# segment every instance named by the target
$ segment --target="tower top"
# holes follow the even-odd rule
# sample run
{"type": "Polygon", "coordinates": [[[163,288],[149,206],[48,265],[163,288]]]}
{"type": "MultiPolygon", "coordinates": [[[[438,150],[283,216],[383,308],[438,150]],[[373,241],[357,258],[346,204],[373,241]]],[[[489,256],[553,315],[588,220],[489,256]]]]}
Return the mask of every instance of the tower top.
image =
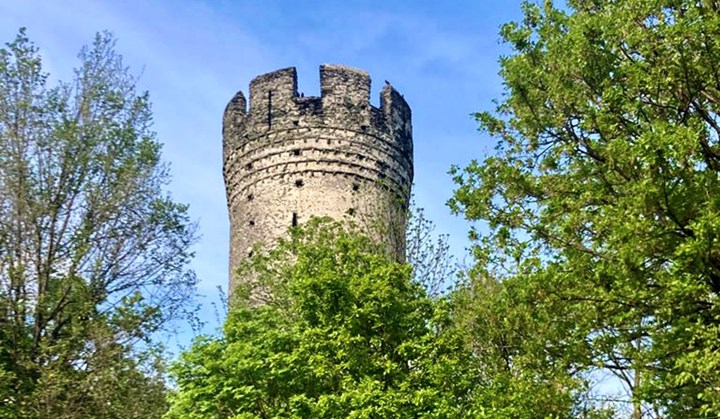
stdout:
{"type": "Polygon", "coordinates": [[[320,66],[320,96],[300,96],[297,87],[297,73],[295,67],[289,67],[257,76],[251,81],[249,91],[249,106],[243,93],[239,91],[228,104],[225,111],[225,121],[245,131],[248,140],[272,130],[292,129],[304,126],[315,126],[322,125],[379,135],[389,135],[396,140],[403,153],[412,155],[412,139],[411,110],[404,98],[387,81],[380,92],[380,107],[373,106],[370,102],[371,80],[367,72],[340,65],[325,64],[320,66]]]}

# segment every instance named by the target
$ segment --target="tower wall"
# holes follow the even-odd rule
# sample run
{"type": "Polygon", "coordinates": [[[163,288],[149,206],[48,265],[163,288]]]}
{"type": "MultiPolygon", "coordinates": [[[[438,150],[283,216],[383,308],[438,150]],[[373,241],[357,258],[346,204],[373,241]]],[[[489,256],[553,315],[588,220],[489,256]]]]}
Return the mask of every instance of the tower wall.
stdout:
{"type": "Polygon", "coordinates": [[[379,108],[370,105],[370,77],[365,72],[340,66],[324,65],[320,67],[321,97],[299,97],[297,90],[296,68],[283,69],[256,77],[250,84],[249,108],[242,92],[237,93],[225,110],[223,125],[224,174],[230,220],[230,248],[231,290],[234,282],[232,272],[242,259],[250,256],[254,243],[269,243],[285,233],[290,226],[307,221],[312,216],[329,216],[335,219],[374,220],[384,228],[384,236],[379,238],[400,254],[404,251],[404,217],[413,177],[411,111],[403,97],[388,84],[382,89],[379,108]]]}

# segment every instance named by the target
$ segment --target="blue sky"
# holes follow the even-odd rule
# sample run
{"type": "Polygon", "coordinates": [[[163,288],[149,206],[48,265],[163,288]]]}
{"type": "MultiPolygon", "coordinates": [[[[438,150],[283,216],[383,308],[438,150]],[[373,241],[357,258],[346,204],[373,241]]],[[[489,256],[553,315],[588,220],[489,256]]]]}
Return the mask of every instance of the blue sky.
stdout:
{"type": "MultiPolygon", "coordinates": [[[[70,79],[79,49],[91,41],[95,32],[108,29],[118,37],[117,49],[135,74],[140,74],[139,87],[150,91],[155,117],[155,129],[164,145],[163,158],[171,164],[173,198],[190,204],[191,216],[199,221],[201,236],[193,266],[200,280],[199,293],[214,298],[217,286],[227,287],[228,222],[221,168],[221,121],[223,108],[238,89],[246,93],[249,82],[256,75],[288,66],[298,67],[299,89],[307,95],[319,95],[318,65],[325,63],[342,64],[364,69],[373,77],[373,103],[378,104],[379,89],[387,79],[405,96],[413,111],[415,154],[415,197],[440,232],[450,234],[454,254],[463,258],[469,224],[461,218],[452,216],[445,204],[455,187],[446,173],[452,164],[464,165],[474,158],[481,159],[493,150],[494,141],[479,133],[470,113],[491,108],[491,100],[500,96],[503,87],[498,76],[498,58],[506,49],[499,41],[498,31],[501,24],[520,17],[520,0],[484,1],[364,1],[122,0],[0,0],[0,42],[12,41],[19,27],[27,27],[29,37],[40,47],[46,70],[59,79],[70,79]]],[[[213,321],[206,303],[204,317],[213,321]]]]}

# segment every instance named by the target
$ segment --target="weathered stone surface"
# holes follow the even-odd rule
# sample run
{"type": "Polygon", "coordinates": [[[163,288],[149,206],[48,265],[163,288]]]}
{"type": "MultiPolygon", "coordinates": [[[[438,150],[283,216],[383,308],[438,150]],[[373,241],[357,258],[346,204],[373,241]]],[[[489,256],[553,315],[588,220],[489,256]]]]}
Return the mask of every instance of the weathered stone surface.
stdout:
{"type": "Polygon", "coordinates": [[[380,109],[370,105],[370,78],[366,72],[341,66],[323,65],[320,69],[321,97],[299,97],[297,90],[296,68],[283,69],[256,77],[250,84],[249,109],[243,93],[239,91],[226,107],[223,124],[223,167],[230,221],[230,290],[235,282],[232,273],[242,259],[249,256],[253,245],[258,242],[269,243],[286,232],[289,226],[306,221],[311,216],[329,216],[336,219],[374,220],[387,226],[380,239],[401,256],[404,248],[404,219],[403,214],[408,202],[413,176],[413,156],[411,111],[403,97],[387,83],[381,91],[380,109]]]}

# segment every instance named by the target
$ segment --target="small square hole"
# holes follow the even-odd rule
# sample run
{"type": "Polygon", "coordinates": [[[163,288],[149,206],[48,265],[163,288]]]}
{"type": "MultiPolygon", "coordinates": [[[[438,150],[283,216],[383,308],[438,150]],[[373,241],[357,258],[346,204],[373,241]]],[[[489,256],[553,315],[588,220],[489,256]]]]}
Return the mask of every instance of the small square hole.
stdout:
{"type": "Polygon", "coordinates": [[[249,194],[247,197],[248,201],[250,201],[254,200],[254,196],[253,194],[249,194]]]}
{"type": "Polygon", "coordinates": [[[357,183],[353,183],[352,186],[352,190],[354,191],[358,191],[359,189],[359,184],[357,183]]]}
{"type": "Polygon", "coordinates": [[[302,187],[304,184],[303,180],[301,179],[299,179],[295,181],[295,186],[298,187],[302,187]]]}
{"type": "Polygon", "coordinates": [[[293,150],[292,153],[293,156],[300,156],[301,154],[301,150],[297,149],[295,150],[293,150]]]}

